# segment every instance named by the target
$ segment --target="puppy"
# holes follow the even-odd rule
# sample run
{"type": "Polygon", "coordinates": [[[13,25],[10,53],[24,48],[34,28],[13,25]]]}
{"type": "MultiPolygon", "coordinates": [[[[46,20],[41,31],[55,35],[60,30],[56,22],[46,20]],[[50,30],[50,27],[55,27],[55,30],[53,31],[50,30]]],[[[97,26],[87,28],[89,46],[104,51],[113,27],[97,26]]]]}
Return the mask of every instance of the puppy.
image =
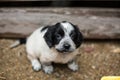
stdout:
{"type": "Polygon", "coordinates": [[[71,71],[76,71],[78,70],[78,66],[75,62],[74,60],[76,55],[79,54],[78,49],[78,48],[81,44],[83,40],[83,37],[81,33],[77,27],[71,23],[66,21],[61,22],[57,23],[54,25],[43,27],[41,27],[33,32],[28,38],[26,43],[26,47],[27,55],[28,58],[31,62],[32,66],[35,71],[39,71],[42,68],[45,73],[50,74],[52,73],[54,68],[53,67],[51,63],[53,62],[56,63],[60,63],[65,64],[67,63],[69,69],[73,70],[71,71]]]}

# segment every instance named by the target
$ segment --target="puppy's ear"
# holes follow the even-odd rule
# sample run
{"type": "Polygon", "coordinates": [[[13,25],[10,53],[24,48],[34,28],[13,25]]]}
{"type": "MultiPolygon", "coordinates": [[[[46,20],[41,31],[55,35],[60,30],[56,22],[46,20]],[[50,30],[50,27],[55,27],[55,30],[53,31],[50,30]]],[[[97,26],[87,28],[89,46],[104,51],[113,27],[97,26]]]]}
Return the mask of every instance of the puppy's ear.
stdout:
{"type": "Polygon", "coordinates": [[[78,35],[76,41],[76,45],[77,49],[82,43],[83,41],[83,36],[81,32],[79,31],[78,30],[77,35],[78,35]]]}
{"type": "Polygon", "coordinates": [[[49,26],[47,32],[45,33],[44,38],[46,42],[50,48],[53,47],[54,43],[53,44],[54,33],[55,31],[54,26],[49,26]]]}
{"type": "Polygon", "coordinates": [[[75,40],[76,48],[77,48],[82,44],[83,40],[84,39],[82,34],[78,27],[79,26],[74,25],[76,33],[77,33],[77,36],[75,40]]]}

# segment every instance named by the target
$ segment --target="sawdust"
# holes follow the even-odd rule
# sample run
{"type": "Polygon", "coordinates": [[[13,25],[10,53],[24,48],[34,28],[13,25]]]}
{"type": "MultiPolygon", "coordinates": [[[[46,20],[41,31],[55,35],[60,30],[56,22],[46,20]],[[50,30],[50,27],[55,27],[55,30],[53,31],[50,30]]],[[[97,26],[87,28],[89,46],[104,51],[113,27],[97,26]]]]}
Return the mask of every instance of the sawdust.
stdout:
{"type": "Polygon", "coordinates": [[[0,39],[0,80],[101,80],[99,79],[103,76],[113,75],[114,76],[120,76],[120,53],[118,53],[114,52],[115,49],[119,49],[120,47],[120,42],[106,42],[108,41],[100,42],[93,42],[95,41],[84,42],[80,49],[79,50],[81,55],[78,55],[77,60],[76,60],[79,65],[79,71],[75,72],[72,72],[72,71],[68,69],[66,65],[56,64],[54,64],[54,73],[50,75],[45,74],[43,71],[35,72],[33,71],[30,63],[26,56],[25,45],[21,45],[15,48],[11,49],[9,49],[9,45],[13,43],[16,40],[6,39],[0,39]],[[88,49],[89,48],[91,49],[88,49]]]}

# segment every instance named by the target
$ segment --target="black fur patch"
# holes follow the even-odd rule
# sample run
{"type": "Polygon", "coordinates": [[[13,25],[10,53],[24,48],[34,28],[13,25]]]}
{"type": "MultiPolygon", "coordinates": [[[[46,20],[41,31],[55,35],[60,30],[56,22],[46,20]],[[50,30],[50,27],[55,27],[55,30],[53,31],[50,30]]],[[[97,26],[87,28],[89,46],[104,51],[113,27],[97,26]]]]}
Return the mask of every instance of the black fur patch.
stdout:
{"type": "Polygon", "coordinates": [[[83,35],[82,34],[79,30],[79,28],[71,23],[73,25],[74,29],[70,34],[71,38],[74,42],[76,44],[76,48],[78,48],[80,46],[83,41],[83,35]]]}
{"type": "Polygon", "coordinates": [[[20,39],[20,44],[25,44],[26,42],[26,38],[20,38],[19,41],[20,39]]]}
{"type": "Polygon", "coordinates": [[[52,26],[48,27],[48,29],[44,36],[44,38],[46,42],[50,48],[54,46],[54,45],[59,43],[59,42],[64,36],[64,32],[60,24],[61,23],[58,23],[52,26]]]}
{"type": "Polygon", "coordinates": [[[55,27],[54,26],[50,26],[44,36],[44,38],[46,42],[50,48],[53,46],[53,35],[55,31],[55,27]]]}
{"type": "Polygon", "coordinates": [[[62,23],[66,23],[68,21],[62,21],[62,23]]]}
{"type": "Polygon", "coordinates": [[[55,32],[54,35],[54,44],[59,44],[60,40],[64,37],[64,32],[62,28],[63,27],[57,26],[55,27],[57,27],[55,32]]]}
{"type": "Polygon", "coordinates": [[[46,26],[42,28],[41,31],[41,32],[47,29],[49,26],[46,26]]]}

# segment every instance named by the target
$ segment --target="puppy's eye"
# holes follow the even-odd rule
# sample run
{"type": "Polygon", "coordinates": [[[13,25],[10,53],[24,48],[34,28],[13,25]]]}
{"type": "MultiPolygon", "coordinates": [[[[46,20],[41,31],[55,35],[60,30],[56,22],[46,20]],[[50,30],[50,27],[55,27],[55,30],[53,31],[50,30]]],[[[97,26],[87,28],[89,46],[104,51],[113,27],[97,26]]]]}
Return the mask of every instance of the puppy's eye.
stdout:
{"type": "Polygon", "coordinates": [[[62,38],[60,34],[57,34],[56,37],[58,40],[62,38]]]}

